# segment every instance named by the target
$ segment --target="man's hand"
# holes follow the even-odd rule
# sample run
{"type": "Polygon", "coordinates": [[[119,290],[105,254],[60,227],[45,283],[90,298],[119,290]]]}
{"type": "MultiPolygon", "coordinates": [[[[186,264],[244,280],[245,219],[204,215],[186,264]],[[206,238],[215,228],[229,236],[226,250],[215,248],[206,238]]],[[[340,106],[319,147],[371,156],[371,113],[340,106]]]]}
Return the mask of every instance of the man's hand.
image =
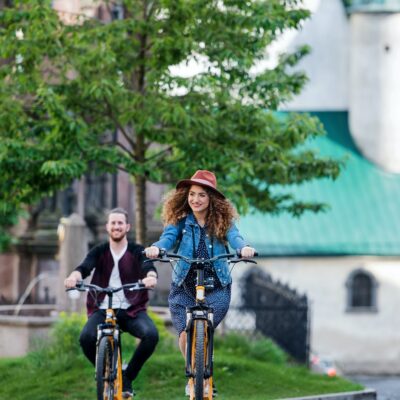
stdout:
{"type": "Polygon", "coordinates": [[[255,249],[249,246],[246,246],[241,249],[241,256],[244,258],[250,258],[254,257],[255,251],[255,249]]]}
{"type": "Polygon", "coordinates": [[[73,271],[64,281],[64,287],[68,289],[73,288],[76,286],[77,282],[82,280],[82,276],[80,272],[78,271],[73,271]]]}
{"type": "Polygon", "coordinates": [[[144,252],[145,250],[146,257],[151,259],[153,258],[157,258],[159,256],[160,250],[158,247],[154,246],[150,246],[150,247],[145,248],[144,252]]]}
{"type": "Polygon", "coordinates": [[[144,284],[146,288],[149,288],[154,289],[157,284],[157,276],[155,272],[154,271],[150,271],[144,279],[142,279],[142,283],[144,284]]]}

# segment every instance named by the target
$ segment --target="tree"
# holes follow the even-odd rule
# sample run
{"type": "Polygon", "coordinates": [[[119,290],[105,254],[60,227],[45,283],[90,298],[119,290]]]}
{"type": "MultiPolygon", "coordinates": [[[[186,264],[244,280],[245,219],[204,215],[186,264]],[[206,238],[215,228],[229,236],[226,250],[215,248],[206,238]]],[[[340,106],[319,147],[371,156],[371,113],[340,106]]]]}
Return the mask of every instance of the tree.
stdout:
{"type": "MultiPolygon", "coordinates": [[[[72,24],[63,23],[46,0],[34,2],[18,0],[12,8],[5,8],[0,15],[0,59],[6,60],[0,68],[0,209],[13,205],[18,208],[64,186],[93,168],[102,171],[125,170],[133,177],[136,191],[135,231],[137,241],[145,243],[145,206],[146,182],[173,183],[179,178],[191,176],[195,169],[209,168],[217,173],[220,185],[243,213],[253,207],[266,212],[289,211],[299,216],[304,210],[320,211],[324,205],[304,202],[291,196],[290,186],[316,178],[338,176],[340,166],[336,161],[323,158],[301,146],[308,140],[324,133],[318,120],[305,114],[288,114],[284,119],[275,114],[279,106],[299,93],[307,77],[293,68],[308,52],[306,45],[291,54],[282,55],[274,67],[258,71],[253,67],[267,56],[266,50],[283,30],[298,28],[310,13],[301,7],[301,0],[128,0],[120,1],[124,18],[107,22],[81,17],[72,24]]],[[[103,4],[111,11],[116,2],[108,1],[103,4]]]]}

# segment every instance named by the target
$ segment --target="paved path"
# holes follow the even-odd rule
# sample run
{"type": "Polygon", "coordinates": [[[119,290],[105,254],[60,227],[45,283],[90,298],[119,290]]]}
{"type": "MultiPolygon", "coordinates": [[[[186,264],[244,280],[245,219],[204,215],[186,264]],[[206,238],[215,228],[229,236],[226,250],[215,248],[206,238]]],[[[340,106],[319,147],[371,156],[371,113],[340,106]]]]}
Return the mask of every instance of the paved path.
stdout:
{"type": "Polygon", "coordinates": [[[367,388],[375,389],[377,392],[377,400],[400,400],[400,376],[350,376],[349,379],[362,384],[367,388]]]}

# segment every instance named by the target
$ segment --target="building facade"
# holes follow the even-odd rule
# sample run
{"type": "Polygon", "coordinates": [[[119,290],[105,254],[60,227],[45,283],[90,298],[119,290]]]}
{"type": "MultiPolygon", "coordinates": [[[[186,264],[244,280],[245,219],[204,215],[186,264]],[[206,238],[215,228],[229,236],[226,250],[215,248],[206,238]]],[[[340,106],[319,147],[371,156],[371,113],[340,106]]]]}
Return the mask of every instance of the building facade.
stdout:
{"type": "Polygon", "coordinates": [[[398,200],[400,193],[399,157],[400,123],[397,110],[399,102],[399,32],[400,0],[356,0],[345,2],[338,0],[308,0],[303,3],[312,11],[312,15],[299,32],[288,32],[275,47],[275,51],[290,50],[301,44],[309,43],[313,52],[298,66],[307,72],[309,81],[302,93],[285,106],[286,111],[309,112],[322,120],[328,135],[314,144],[322,154],[345,160],[345,167],[336,182],[324,180],[294,187],[292,192],[301,199],[319,201],[330,205],[326,212],[314,215],[305,215],[298,219],[285,215],[274,217],[255,214],[241,218],[240,227],[246,238],[260,251],[259,265],[274,278],[307,295],[311,309],[311,352],[334,361],[344,373],[400,374],[400,319],[395,306],[400,302],[400,208],[398,200]]]}

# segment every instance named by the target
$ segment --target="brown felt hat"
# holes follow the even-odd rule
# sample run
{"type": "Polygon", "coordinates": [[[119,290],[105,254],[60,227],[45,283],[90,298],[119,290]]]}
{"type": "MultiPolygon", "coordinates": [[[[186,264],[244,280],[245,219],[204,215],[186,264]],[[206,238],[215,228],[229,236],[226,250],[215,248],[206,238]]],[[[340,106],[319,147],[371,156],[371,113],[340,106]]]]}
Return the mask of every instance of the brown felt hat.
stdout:
{"type": "Polygon", "coordinates": [[[197,170],[193,176],[189,179],[182,180],[177,183],[176,188],[177,189],[193,185],[199,185],[210,189],[217,194],[223,198],[226,198],[221,192],[217,190],[217,181],[214,173],[206,170],[197,170]]]}

